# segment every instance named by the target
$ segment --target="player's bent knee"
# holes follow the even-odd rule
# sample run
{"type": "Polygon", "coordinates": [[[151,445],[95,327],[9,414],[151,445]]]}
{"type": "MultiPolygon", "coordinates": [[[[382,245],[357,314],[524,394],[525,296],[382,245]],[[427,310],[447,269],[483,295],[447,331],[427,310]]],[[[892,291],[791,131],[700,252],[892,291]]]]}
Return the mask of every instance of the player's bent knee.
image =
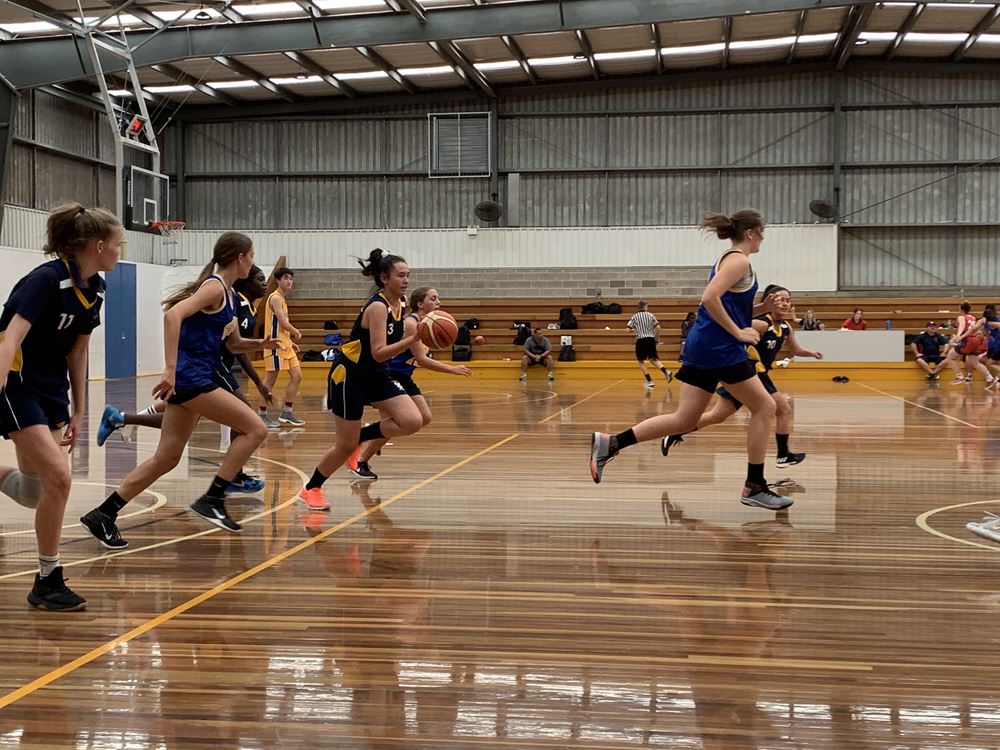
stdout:
{"type": "Polygon", "coordinates": [[[47,499],[57,499],[64,503],[69,495],[72,483],[72,477],[68,467],[61,466],[47,471],[41,476],[41,481],[43,492],[47,499]]]}

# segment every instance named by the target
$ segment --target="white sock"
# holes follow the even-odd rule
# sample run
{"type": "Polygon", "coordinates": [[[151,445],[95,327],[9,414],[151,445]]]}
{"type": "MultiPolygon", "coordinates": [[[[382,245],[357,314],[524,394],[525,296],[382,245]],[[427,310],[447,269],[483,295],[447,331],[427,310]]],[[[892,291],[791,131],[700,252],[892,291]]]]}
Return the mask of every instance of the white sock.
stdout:
{"type": "Polygon", "coordinates": [[[158,413],[155,407],[155,404],[151,404],[138,413],[140,415],[148,415],[150,416],[155,415],[158,413]]]}
{"type": "Polygon", "coordinates": [[[38,554],[39,568],[39,574],[41,578],[44,578],[51,574],[55,568],[59,567],[60,563],[59,555],[49,556],[38,554]]]}

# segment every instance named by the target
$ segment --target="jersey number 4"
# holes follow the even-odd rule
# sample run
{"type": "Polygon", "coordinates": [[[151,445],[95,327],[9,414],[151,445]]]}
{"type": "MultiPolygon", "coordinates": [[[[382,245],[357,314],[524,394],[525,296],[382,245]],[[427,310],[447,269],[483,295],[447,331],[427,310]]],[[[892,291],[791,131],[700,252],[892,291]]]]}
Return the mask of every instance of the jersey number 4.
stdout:
{"type": "Polygon", "coordinates": [[[57,326],[57,330],[63,330],[69,328],[72,324],[76,315],[72,314],[60,313],[60,320],[57,326]]]}

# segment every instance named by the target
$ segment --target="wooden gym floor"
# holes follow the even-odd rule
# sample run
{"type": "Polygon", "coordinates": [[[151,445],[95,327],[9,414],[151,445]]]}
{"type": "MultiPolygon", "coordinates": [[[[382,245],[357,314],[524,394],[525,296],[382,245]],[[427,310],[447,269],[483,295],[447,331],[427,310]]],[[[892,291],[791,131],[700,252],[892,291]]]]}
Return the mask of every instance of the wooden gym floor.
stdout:
{"type": "Polygon", "coordinates": [[[792,448],[810,454],[803,465],[779,471],[769,455],[768,479],[792,479],[795,505],[784,514],[742,507],[737,498],[744,469],[742,418],[693,436],[664,460],[653,443],[631,450],[608,465],[602,486],[592,485],[585,465],[590,430],[619,429],[671,407],[679,386],[644,391],[636,371],[622,370],[621,379],[530,381],[422,377],[436,420],[418,437],[400,440],[372,465],[383,477],[364,491],[337,474],[327,485],[332,513],[309,513],[292,499],[330,439],[332,417],[321,411],[322,380],[310,378],[295,410],[309,422],[303,431],[274,430],[253,464],[269,481],[261,496],[231,498],[231,511],[246,523],[242,536],[208,528],[185,508],[205,488],[219,454],[218,426],[202,424],[181,466],[139,499],[120,525],[131,546],[121,554],[103,550],[75,522],[156,445],[156,432],[140,429],[136,444],[93,445],[94,426],[105,402],[143,407],[152,379],[91,384],[89,434],[72,458],[75,482],[62,551],[71,585],[91,602],[84,613],[50,614],[30,610],[24,599],[36,564],[30,513],[3,498],[0,508],[0,748],[31,748],[518,748],[997,748],[1000,719],[1000,668],[996,664],[1000,547],[968,534],[963,525],[1000,506],[996,493],[1000,452],[1000,404],[981,388],[889,381],[789,382],[797,409],[792,448]]]}

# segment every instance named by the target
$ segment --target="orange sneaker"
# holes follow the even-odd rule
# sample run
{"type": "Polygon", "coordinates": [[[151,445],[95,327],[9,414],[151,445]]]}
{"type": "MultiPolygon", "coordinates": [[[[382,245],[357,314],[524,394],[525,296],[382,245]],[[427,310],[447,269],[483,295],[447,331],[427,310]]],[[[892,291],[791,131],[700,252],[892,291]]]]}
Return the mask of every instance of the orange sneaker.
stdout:
{"type": "Polygon", "coordinates": [[[345,463],[349,470],[354,471],[358,469],[362,448],[362,444],[359,444],[346,460],[345,463]]]}
{"type": "Polygon", "coordinates": [[[325,511],[330,509],[330,505],[326,500],[322,488],[306,489],[304,486],[298,495],[299,500],[311,511],[325,511]]]}

